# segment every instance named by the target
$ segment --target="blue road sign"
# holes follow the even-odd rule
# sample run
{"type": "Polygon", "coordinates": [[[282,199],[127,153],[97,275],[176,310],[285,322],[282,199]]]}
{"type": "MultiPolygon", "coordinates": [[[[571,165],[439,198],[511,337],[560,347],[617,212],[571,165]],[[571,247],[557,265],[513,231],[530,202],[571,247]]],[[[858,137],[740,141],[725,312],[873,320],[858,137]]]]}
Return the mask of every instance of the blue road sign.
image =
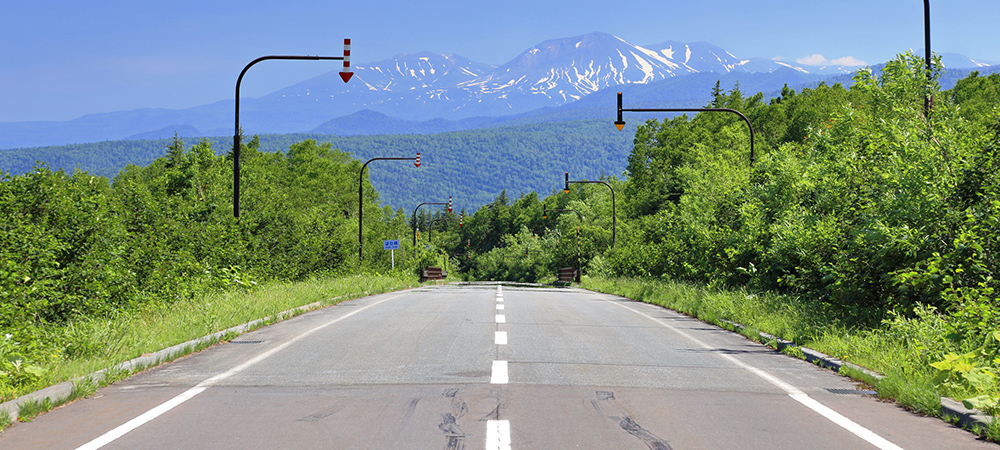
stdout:
{"type": "Polygon", "coordinates": [[[400,242],[397,238],[397,240],[384,240],[383,243],[383,249],[386,250],[393,250],[400,249],[400,242]]]}

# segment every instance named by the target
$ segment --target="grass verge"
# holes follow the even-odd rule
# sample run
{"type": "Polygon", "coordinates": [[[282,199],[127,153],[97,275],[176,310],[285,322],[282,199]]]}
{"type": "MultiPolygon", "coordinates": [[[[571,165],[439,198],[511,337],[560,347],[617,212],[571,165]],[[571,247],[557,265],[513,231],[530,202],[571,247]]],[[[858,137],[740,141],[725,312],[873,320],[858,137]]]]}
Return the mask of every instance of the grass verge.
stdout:
{"type": "Polygon", "coordinates": [[[358,275],[338,278],[316,278],[298,282],[267,282],[250,291],[208,293],[194,299],[149,307],[105,318],[80,320],[48,331],[48,340],[62,349],[58,358],[53,358],[43,367],[45,375],[32,383],[14,387],[7,387],[3,393],[6,401],[66,381],[75,381],[69,394],[57,399],[47,398],[26,400],[17,405],[17,418],[7,411],[0,411],[0,430],[17,420],[27,421],[38,414],[65,403],[90,394],[100,386],[106,385],[152,366],[202,349],[235,336],[227,335],[182,348],[163,360],[124,369],[119,366],[127,361],[230,328],[267,317],[269,320],[259,322],[255,328],[304,313],[298,310],[284,317],[278,314],[306,305],[324,306],[355,298],[402,289],[419,284],[414,276],[358,275]],[[96,381],[88,377],[99,372],[102,376],[96,381]]]}
{"type": "MultiPolygon", "coordinates": [[[[759,332],[764,332],[885,375],[877,380],[853,370],[841,370],[844,374],[875,387],[881,397],[891,399],[921,414],[940,416],[941,394],[933,379],[937,371],[928,364],[926,348],[940,344],[940,337],[933,320],[909,319],[898,317],[888,320],[881,327],[864,329],[845,325],[832,308],[819,302],[807,302],[781,295],[752,293],[741,290],[725,290],[680,282],[637,279],[611,279],[584,277],[582,287],[665,307],[732,330],[731,320],[745,326],[740,332],[757,341],[762,341],[759,332]]],[[[981,430],[988,438],[996,440],[996,429],[1000,423],[995,416],[989,430],[981,430]]]]}

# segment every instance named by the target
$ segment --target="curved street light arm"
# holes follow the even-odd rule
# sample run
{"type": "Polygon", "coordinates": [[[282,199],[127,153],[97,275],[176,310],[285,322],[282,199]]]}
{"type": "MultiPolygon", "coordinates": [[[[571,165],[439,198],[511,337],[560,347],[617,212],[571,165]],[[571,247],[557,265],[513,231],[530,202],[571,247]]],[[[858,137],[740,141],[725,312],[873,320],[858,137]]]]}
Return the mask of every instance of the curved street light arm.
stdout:
{"type": "Polygon", "coordinates": [[[612,196],[612,213],[613,223],[612,232],[613,230],[612,238],[612,242],[611,246],[614,247],[616,243],[616,217],[615,194],[613,187],[609,183],[602,181],[598,181],[580,180],[574,181],[568,180],[568,171],[566,174],[566,186],[568,190],[568,184],[602,184],[609,188],[611,192],[612,196]]]}
{"type": "Polygon", "coordinates": [[[390,157],[376,157],[378,158],[373,158],[365,162],[359,172],[359,185],[358,189],[359,203],[359,263],[363,262],[363,182],[363,173],[368,164],[374,161],[383,160],[399,160],[416,161],[418,158],[390,157]]]}
{"type": "Polygon", "coordinates": [[[582,222],[582,215],[579,211],[572,209],[543,209],[543,215],[547,212],[551,211],[562,212],[573,212],[577,214],[580,221],[582,222]]]}
{"type": "Polygon", "coordinates": [[[416,247],[416,215],[417,211],[421,206],[428,205],[447,205],[447,203],[439,202],[425,202],[420,204],[414,209],[413,216],[413,223],[414,221],[413,230],[413,246],[416,247]]]}
{"type": "Polygon", "coordinates": [[[432,243],[433,228],[433,224],[440,221],[445,221],[449,220],[453,221],[457,219],[446,216],[440,218],[434,219],[431,220],[428,226],[429,233],[428,240],[429,243],[432,243]]]}
{"type": "Polygon", "coordinates": [[[344,57],[317,56],[275,55],[270,55],[257,58],[245,66],[238,77],[235,90],[235,123],[233,152],[234,162],[234,198],[233,202],[234,206],[234,217],[239,219],[240,213],[240,161],[241,157],[240,114],[240,89],[242,80],[246,72],[254,65],[262,61],[269,60],[344,60],[344,57]]]}
{"type": "Polygon", "coordinates": [[[738,115],[747,124],[750,134],[750,165],[753,166],[755,159],[754,140],[755,142],[754,130],[748,118],[740,112],[732,109],[724,108],[638,108],[622,109],[622,94],[620,91],[617,96],[618,104],[617,120],[615,124],[620,131],[625,123],[622,118],[622,112],[726,112],[738,115]]]}

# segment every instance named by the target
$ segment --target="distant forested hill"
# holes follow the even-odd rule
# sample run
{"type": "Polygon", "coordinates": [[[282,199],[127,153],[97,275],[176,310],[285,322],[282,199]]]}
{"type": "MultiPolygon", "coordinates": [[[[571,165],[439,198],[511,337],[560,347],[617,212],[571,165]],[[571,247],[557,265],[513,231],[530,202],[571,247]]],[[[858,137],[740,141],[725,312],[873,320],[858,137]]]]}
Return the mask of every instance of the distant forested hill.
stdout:
{"type": "MultiPolygon", "coordinates": [[[[610,120],[586,120],[560,123],[548,123],[422,135],[385,135],[345,137],[317,134],[260,135],[261,150],[286,152],[291,144],[308,139],[329,143],[363,161],[375,157],[412,157],[417,151],[422,154],[422,166],[418,169],[408,162],[378,161],[369,165],[370,177],[384,204],[409,210],[424,201],[438,201],[454,195],[456,207],[472,209],[488,202],[503,189],[513,194],[536,191],[546,193],[561,187],[563,172],[568,171],[577,179],[596,179],[603,174],[620,176],[626,165],[637,123],[630,123],[632,130],[617,131],[610,120]]],[[[85,144],[6,150],[0,150],[0,169],[6,173],[19,174],[30,171],[37,161],[47,164],[49,168],[70,171],[77,169],[112,178],[128,164],[143,166],[164,155],[171,139],[130,141],[109,141],[85,144]]],[[[215,153],[220,154],[231,151],[232,137],[209,138],[215,153]]],[[[199,141],[193,138],[184,143],[189,147],[199,141]]]]}

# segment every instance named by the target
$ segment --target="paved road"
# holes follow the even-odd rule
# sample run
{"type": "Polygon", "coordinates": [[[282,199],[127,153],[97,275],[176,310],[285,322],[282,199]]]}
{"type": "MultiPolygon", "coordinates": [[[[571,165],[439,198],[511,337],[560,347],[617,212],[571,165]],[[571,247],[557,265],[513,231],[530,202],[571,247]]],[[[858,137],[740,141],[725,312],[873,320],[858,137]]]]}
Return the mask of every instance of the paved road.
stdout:
{"type": "Polygon", "coordinates": [[[101,389],[97,394],[6,430],[0,438],[0,448],[23,449],[196,449],[569,449],[851,449],[860,448],[951,449],[999,448],[938,420],[918,416],[858,392],[852,381],[807,363],[774,352],[736,335],[657,307],[575,289],[536,289],[482,285],[429,287],[355,300],[264,328],[101,389]]]}

